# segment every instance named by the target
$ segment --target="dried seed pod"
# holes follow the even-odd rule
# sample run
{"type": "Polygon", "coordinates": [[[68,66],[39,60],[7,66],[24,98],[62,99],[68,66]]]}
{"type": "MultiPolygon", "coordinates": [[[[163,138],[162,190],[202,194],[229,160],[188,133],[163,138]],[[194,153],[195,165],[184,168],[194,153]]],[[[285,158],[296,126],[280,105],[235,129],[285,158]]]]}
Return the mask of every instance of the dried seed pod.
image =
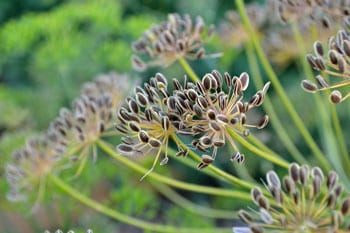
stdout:
{"type": "Polygon", "coordinates": [[[317,91],[318,91],[318,87],[313,83],[308,80],[304,80],[301,82],[301,86],[305,91],[309,92],[314,93],[317,91]]]}
{"type": "Polygon", "coordinates": [[[342,100],[342,94],[337,90],[333,90],[335,91],[332,91],[329,97],[331,103],[336,104],[341,102],[342,100]]]}

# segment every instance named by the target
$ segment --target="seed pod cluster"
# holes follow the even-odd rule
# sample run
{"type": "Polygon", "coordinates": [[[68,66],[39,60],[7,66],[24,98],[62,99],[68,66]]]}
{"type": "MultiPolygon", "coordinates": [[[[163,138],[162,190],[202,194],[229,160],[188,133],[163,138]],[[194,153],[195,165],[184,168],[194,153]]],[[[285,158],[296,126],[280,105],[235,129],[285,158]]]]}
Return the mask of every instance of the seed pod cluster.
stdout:
{"type": "Polygon", "coordinates": [[[350,95],[348,92],[344,97],[338,89],[349,85],[350,73],[350,65],[349,61],[350,55],[350,32],[343,30],[339,30],[335,37],[329,38],[327,49],[323,46],[321,42],[317,41],[314,44],[314,54],[308,54],[306,58],[310,66],[317,71],[321,71],[331,76],[331,79],[327,79],[321,75],[317,75],[315,83],[308,80],[303,80],[301,84],[302,88],[306,91],[312,93],[320,91],[332,89],[329,95],[330,102],[336,104],[341,102],[348,98],[350,95]],[[341,80],[338,81],[334,80],[337,78],[341,80]]]}
{"type": "Polygon", "coordinates": [[[203,46],[211,36],[214,29],[212,25],[209,29],[205,28],[204,20],[199,16],[193,21],[190,16],[186,14],[182,17],[178,14],[169,14],[167,21],[162,22],[158,25],[153,25],[151,29],[145,32],[142,38],[134,42],[132,46],[134,51],[139,55],[134,54],[132,57],[132,63],[135,70],[142,71],[151,66],[167,66],[173,63],[179,58],[198,59],[210,56],[218,56],[218,54],[207,55],[203,46]],[[146,63],[143,59],[149,60],[146,63]]]}
{"type": "MultiPolygon", "coordinates": [[[[134,97],[128,97],[124,106],[119,109],[117,115],[119,120],[115,128],[125,135],[123,142],[117,146],[117,151],[122,154],[128,156],[148,154],[154,150],[156,155],[155,163],[159,159],[161,150],[168,145],[169,138],[175,139],[179,136],[186,137],[191,137],[193,147],[204,154],[201,162],[198,166],[199,169],[206,167],[214,161],[219,149],[228,143],[234,148],[235,153],[230,160],[244,163],[244,155],[240,153],[230,134],[235,133],[246,137],[249,133],[249,128],[264,128],[268,123],[268,115],[264,116],[260,119],[248,119],[249,111],[263,103],[265,95],[269,87],[269,82],[247,101],[243,101],[243,94],[249,84],[249,75],[245,72],[238,76],[231,76],[228,72],[223,75],[216,70],[203,76],[202,80],[194,83],[188,81],[186,77],[182,85],[178,79],[173,79],[174,90],[169,93],[167,80],[162,74],[158,73],[153,77],[144,86],[135,88],[134,97]]],[[[175,140],[179,150],[179,155],[186,155],[187,149],[182,146],[175,140]]],[[[168,161],[168,157],[166,153],[163,160],[168,161]]]]}
{"type": "MultiPolygon", "coordinates": [[[[31,190],[33,187],[44,184],[40,181],[49,173],[57,173],[64,167],[73,162],[81,161],[78,170],[77,174],[83,169],[86,156],[89,156],[89,152],[96,141],[108,130],[113,127],[113,111],[119,104],[128,88],[126,75],[112,73],[108,75],[102,75],[98,77],[92,82],[86,83],[83,88],[80,96],[73,101],[72,111],[66,108],[61,109],[57,118],[52,121],[47,131],[32,139],[28,140],[26,145],[14,152],[12,161],[7,164],[6,169],[6,176],[10,186],[10,190],[7,195],[8,199],[13,201],[27,199],[26,191],[31,190]]],[[[95,160],[97,154],[93,154],[95,160]]]]}
{"type": "Polygon", "coordinates": [[[307,165],[299,165],[293,162],[289,168],[289,174],[280,180],[275,171],[269,171],[266,175],[266,185],[268,195],[264,194],[257,186],[251,190],[251,196],[254,203],[259,209],[252,214],[245,210],[240,210],[239,215],[240,219],[249,225],[251,232],[290,232],[285,229],[293,229],[293,232],[338,232],[338,230],[350,230],[349,226],[345,226],[350,211],[350,197],[349,193],[345,195],[343,187],[338,181],[338,176],[336,172],[332,171],[325,175],[319,167],[313,167],[311,168],[307,165]],[[259,220],[254,218],[254,214],[259,220]]]}

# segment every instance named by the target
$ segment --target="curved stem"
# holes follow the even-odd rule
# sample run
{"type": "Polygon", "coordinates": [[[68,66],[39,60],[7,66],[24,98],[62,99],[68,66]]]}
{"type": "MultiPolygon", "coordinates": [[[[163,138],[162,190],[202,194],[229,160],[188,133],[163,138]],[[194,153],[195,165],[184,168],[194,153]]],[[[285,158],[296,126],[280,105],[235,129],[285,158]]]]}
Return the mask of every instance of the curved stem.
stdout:
{"type": "MultiPolygon", "coordinates": [[[[285,147],[290,154],[298,163],[302,164],[306,164],[307,160],[303,156],[296,146],[294,144],[288,133],[286,131],[277,115],[272,103],[268,95],[266,95],[264,101],[263,108],[265,109],[269,116],[271,124],[277,134],[285,147]]],[[[255,53],[254,54],[252,43],[248,42],[245,47],[248,59],[248,64],[250,65],[250,69],[254,78],[254,83],[257,89],[261,88],[264,84],[263,85],[263,80],[260,72],[259,67],[255,53]]]]}
{"type": "MultiPolygon", "coordinates": [[[[155,180],[169,185],[175,187],[185,190],[212,195],[231,197],[245,199],[250,199],[250,195],[245,192],[236,191],[224,189],[210,187],[193,184],[188,183],[179,181],[165,177],[154,172],[152,172],[147,176],[155,180]]],[[[106,142],[99,140],[97,144],[105,153],[127,166],[144,175],[148,170],[125,157],[118,154],[112,149],[110,147],[106,142]]]]}
{"type": "Polygon", "coordinates": [[[243,0],[236,0],[235,2],[243,23],[247,30],[252,41],[260,61],[276,91],[278,94],[284,106],[287,110],[292,120],[296,126],[299,130],[302,136],[306,142],[309,146],[315,156],[319,159],[321,167],[328,171],[330,170],[330,165],[324,157],[322,151],[318,147],[314,140],[310,134],[307,130],[301,118],[299,117],[285,91],[279,81],[277,76],[274,71],[265,54],[260,43],[259,38],[255,35],[254,30],[248,17],[244,5],[243,0]]]}
{"type": "Polygon", "coordinates": [[[196,74],[188,63],[186,59],[182,57],[178,58],[178,60],[181,65],[187,74],[189,75],[190,79],[194,82],[200,81],[199,77],[196,74]]]}
{"type": "MultiPolygon", "coordinates": [[[[207,229],[183,228],[163,225],[152,223],[131,217],[123,214],[114,209],[111,209],[91,199],[84,195],[79,191],[67,184],[62,180],[58,177],[54,175],[49,175],[49,180],[62,190],[73,198],[84,204],[89,207],[105,215],[114,219],[131,225],[145,230],[149,230],[155,232],[167,232],[171,233],[180,232],[186,233],[207,232],[213,232],[213,229],[207,229]]],[[[221,228],[220,231],[227,232],[232,232],[232,230],[230,229],[221,228]]]]}
{"type": "Polygon", "coordinates": [[[202,216],[213,218],[229,219],[233,219],[237,216],[237,212],[225,210],[222,210],[214,209],[195,204],[187,199],[180,195],[175,191],[166,185],[154,182],[150,182],[157,188],[157,190],[178,206],[182,207],[188,211],[198,214],[202,216]]]}

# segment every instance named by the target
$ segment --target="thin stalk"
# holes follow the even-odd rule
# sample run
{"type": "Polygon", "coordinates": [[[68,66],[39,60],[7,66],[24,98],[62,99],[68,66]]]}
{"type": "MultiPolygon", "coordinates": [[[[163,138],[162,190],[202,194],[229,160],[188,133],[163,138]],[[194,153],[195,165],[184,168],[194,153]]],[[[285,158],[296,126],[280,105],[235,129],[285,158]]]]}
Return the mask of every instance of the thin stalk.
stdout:
{"type": "MultiPolygon", "coordinates": [[[[338,157],[338,161],[343,161],[342,165],[344,169],[350,167],[350,161],[348,155],[348,153],[343,135],[341,129],[339,119],[334,106],[330,104],[328,105],[331,114],[331,118],[326,114],[327,110],[323,103],[324,102],[319,95],[313,95],[320,116],[321,122],[324,138],[328,142],[325,144],[330,145],[331,143],[333,147],[328,150],[332,153],[328,153],[328,156],[334,156],[334,154],[338,157]],[[335,131],[337,141],[335,142],[334,138],[329,135],[334,135],[332,128],[331,123],[332,121],[335,131]],[[341,153],[334,153],[334,150],[338,148],[338,144],[340,148],[341,153]]],[[[293,32],[295,39],[300,50],[301,54],[300,60],[304,71],[307,77],[312,77],[313,75],[311,68],[308,64],[306,60],[306,49],[304,45],[303,39],[297,24],[296,21],[292,23],[293,32]]],[[[335,160],[333,158],[329,158],[330,162],[335,160]]]]}
{"type": "MultiPolygon", "coordinates": [[[[73,198],[85,205],[95,210],[100,213],[104,214],[104,215],[125,223],[145,230],[149,230],[155,232],[167,232],[172,233],[179,232],[188,233],[209,232],[213,232],[213,229],[205,229],[185,228],[177,227],[166,225],[162,225],[149,222],[128,216],[121,213],[114,209],[109,208],[89,198],[83,194],[78,190],[75,189],[66,183],[58,177],[54,175],[48,175],[50,181],[62,190],[73,198]]],[[[232,230],[225,228],[221,228],[220,231],[227,232],[232,232],[232,230]]]]}
{"type": "MultiPolygon", "coordinates": [[[[162,194],[177,205],[190,212],[195,213],[202,216],[213,218],[229,219],[233,219],[237,216],[237,212],[233,211],[215,209],[206,207],[196,204],[180,195],[175,191],[166,185],[154,182],[151,182],[161,194],[162,194]]],[[[252,198],[248,197],[250,198],[246,200],[250,200],[252,198]]]]}
{"type": "MultiPolygon", "coordinates": [[[[150,177],[150,178],[155,180],[169,185],[180,189],[187,190],[199,193],[202,193],[210,195],[223,196],[237,198],[247,198],[247,192],[235,191],[226,189],[216,188],[187,183],[165,177],[152,171],[146,178],[150,177]]],[[[108,155],[120,162],[132,169],[144,175],[148,170],[139,165],[125,157],[118,154],[112,149],[110,147],[106,142],[99,140],[96,144],[108,155]]]]}
{"type": "Polygon", "coordinates": [[[228,133],[236,140],[245,147],[252,152],[256,153],[256,154],[265,159],[282,167],[287,168],[289,167],[289,163],[284,160],[277,154],[270,154],[266,152],[261,150],[244,139],[243,140],[242,136],[237,134],[237,133],[230,129],[228,129],[228,133]]]}
{"type": "Polygon", "coordinates": [[[188,63],[186,59],[182,57],[178,58],[178,60],[181,65],[185,71],[189,76],[192,81],[195,82],[200,81],[199,77],[197,75],[193,70],[189,64],[188,63]]]}
{"type": "Polygon", "coordinates": [[[290,115],[292,120],[300,132],[302,136],[310,148],[314,155],[320,162],[321,167],[328,171],[330,170],[330,165],[324,157],[322,151],[318,147],[314,140],[310,134],[307,130],[302,120],[297,113],[292,104],[285,91],[279,81],[277,76],[274,71],[265,54],[260,43],[259,38],[255,34],[253,28],[245,10],[243,0],[236,0],[235,2],[243,23],[249,33],[251,39],[256,51],[260,61],[271,82],[279,96],[284,106],[290,115]]]}
{"type": "MultiPolygon", "coordinates": [[[[296,146],[294,144],[292,140],[289,136],[278,117],[276,112],[270,99],[268,95],[266,95],[264,101],[263,107],[268,114],[270,119],[271,124],[278,136],[281,141],[294,160],[301,164],[306,164],[307,160],[303,156],[296,146]]],[[[250,65],[250,69],[254,78],[253,80],[256,88],[259,89],[264,85],[263,80],[261,74],[259,70],[259,65],[251,42],[247,42],[245,47],[248,59],[248,64],[250,65]]]]}
{"type": "MultiPolygon", "coordinates": [[[[250,183],[244,181],[232,175],[227,173],[216,167],[211,164],[207,168],[211,170],[215,173],[219,175],[222,179],[225,179],[231,182],[232,182],[232,184],[238,185],[245,188],[250,189],[251,189],[255,186],[250,183]]],[[[193,159],[194,159],[199,162],[201,161],[201,157],[198,155],[193,151],[189,149],[188,148],[189,154],[193,159]]],[[[174,136],[174,140],[180,142],[182,141],[176,136],[174,136]]]]}

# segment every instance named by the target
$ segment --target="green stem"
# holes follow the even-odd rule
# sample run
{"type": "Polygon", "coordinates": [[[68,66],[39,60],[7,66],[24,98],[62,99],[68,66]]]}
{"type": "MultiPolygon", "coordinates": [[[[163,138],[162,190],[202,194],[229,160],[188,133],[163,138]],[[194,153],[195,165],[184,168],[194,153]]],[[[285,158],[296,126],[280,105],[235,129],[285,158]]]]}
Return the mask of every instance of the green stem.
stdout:
{"type": "MultiPolygon", "coordinates": [[[[245,192],[236,191],[224,189],[210,187],[192,184],[184,182],[179,181],[165,177],[154,172],[151,172],[146,178],[150,177],[155,180],[169,185],[178,188],[195,192],[207,194],[211,195],[222,196],[237,198],[247,199],[247,193],[245,192]]],[[[106,142],[99,140],[97,144],[105,153],[127,166],[144,175],[148,170],[137,164],[125,157],[118,154],[112,149],[110,147],[106,142]]]]}
{"type": "MultiPolygon", "coordinates": [[[[264,101],[263,108],[265,109],[269,116],[271,124],[278,136],[287,150],[294,159],[296,161],[301,164],[306,164],[307,161],[296,147],[283,126],[276,113],[272,103],[268,95],[266,95],[264,101]]],[[[261,74],[259,70],[259,65],[255,53],[254,54],[252,43],[248,42],[245,47],[247,52],[248,62],[250,66],[250,69],[254,78],[254,83],[257,89],[261,88],[264,84],[263,85],[263,80],[261,74]]]]}
{"type": "Polygon", "coordinates": [[[204,207],[200,205],[195,204],[182,196],[169,187],[165,185],[158,183],[154,182],[150,182],[157,188],[157,190],[178,206],[179,206],[193,213],[199,214],[199,215],[212,218],[230,219],[234,219],[237,215],[237,212],[229,211],[225,210],[221,210],[204,207]]]}
{"type": "MultiPolygon", "coordinates": [[[[190,233],[203,232],[213,232],[213,229],[206,229],[184,228],[176,227],[152,223],[131,217],[123,214],[114,209],[111,209],[91,199],[84,195],[79,191],[67,184],[58,177],[54,175],[49,175],[49,180],[62,190],[73,198],[77,200],[87,206],[105,215],[114,219],[139,228],[156,232],[167,232],[171,233],[176,232],[190,233]]],[[[221,228],[220,231],[227,232],[232,232],[232,230],[225,228],[221,228]]]]}
{"type": "Polygon", "coordinates": [[[322,151],[320,150],[310,134],[307,130],[303,122],[295,110],[291,102],[282,86],[279,81],[277,76],[274,71],[265,54],[260,43],[259,38],[255,35],[254,30],[248,17],[244,5],[243,0],[235,0],[237,8],[242,19],[242,21],[248,32],[255,48],[260,61],[270,80],[275,89],[279,96],[284,106],[287,110],[292,120],[295,124],[298,129],[315,156],[319,159],[321,167],[323,167],[326,171],[330,170],[330,165],[324,157],[322,151]]]}
{"type": "Polygon", "coordinates": [[[237,134],[237,133],[230,129],[228,129],[228,133],[236,140],[250,151],[255,153],[261,157],[278,165],[282,167],[287,168],[289,167],[289,163],[282,159],[279,155],[274,153],[272,154],[266,153],[268,152],[263,151],[251,144],[249,142],[242,138],[242,136],[237,134]]]}
{"type": "Polygon", "coordinates": [[[187,74],[189,75],[190,79],[194,82],[200,81],[199,77],[196,74],[188,63],[186,59],[182,57],[178,58],[178,60],[181,65],[187,74]]]}

